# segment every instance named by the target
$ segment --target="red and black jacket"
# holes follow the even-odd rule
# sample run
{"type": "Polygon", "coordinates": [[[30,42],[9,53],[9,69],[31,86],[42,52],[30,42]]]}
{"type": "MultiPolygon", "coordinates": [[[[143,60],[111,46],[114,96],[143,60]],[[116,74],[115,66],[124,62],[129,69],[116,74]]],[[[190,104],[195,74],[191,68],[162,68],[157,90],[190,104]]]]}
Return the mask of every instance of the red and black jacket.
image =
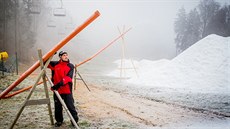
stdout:
{"type": "Polygon", "coordinates": [[[59,60],[60,61],[51,61],[49,65],[48,64],[48,68],[50,68],[52,72],[52,81],[54,84],[55,85],[61,82],[62,82],[63,85],[58,89],[59,94],[70,94],[72,91],[72,80],[74,69],[74,65],[69,62],[69,61],[67,62],[59,60]]]}

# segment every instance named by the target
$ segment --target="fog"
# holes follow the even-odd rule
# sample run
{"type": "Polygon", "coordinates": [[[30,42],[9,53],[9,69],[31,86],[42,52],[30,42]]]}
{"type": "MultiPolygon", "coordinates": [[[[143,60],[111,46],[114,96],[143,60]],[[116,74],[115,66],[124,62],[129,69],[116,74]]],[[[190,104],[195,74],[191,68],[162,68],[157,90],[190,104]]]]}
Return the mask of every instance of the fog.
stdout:
{"type": "MultiPolygon", "coordinates": [[[[37,33],[38,33],[36,47],[40,47],[46,52],[49,50],[66,36],[71,33],[72,30],[81,24],[97,10],[102,14],[93,22],[69,42],[62,50],[68,51],[74,61],[80,62],[89,57],[120,35],[119,30],[122,31],[126,30],[131,27],[132,29],[124,36],[125,50],[125,57],[138,60],[143,59],[155,60],[163,58],[170,59],[176,56],[175,53],[175,45],[174,40],[175,36],[174,31],[174,23],[178,10],[183,6],[186,10],[188,12],[199,4],[199,0],[146,0],[142,1],[138,0],[127,0],[123,1],[107,0],[88,0],[86,3],[78,0],[63,0],[62,8],[66,9],[66,16],[57,17],[53,15],[53,10],[61,7],[61,1],[51,0],[46,2],[46,14],[43,15],[44,20],[40,20],[38,24],[37,33]],[[51,20],[56,27],[47,27],[51,20]]],[[[98,60],[106,60],[110,59],[113,60],[121,58],[122,52],[121,45],[122,41],[121,38],[97,57],[98,60]]],[[[228,2],[223,0],[217,2],[228,2]]]]}

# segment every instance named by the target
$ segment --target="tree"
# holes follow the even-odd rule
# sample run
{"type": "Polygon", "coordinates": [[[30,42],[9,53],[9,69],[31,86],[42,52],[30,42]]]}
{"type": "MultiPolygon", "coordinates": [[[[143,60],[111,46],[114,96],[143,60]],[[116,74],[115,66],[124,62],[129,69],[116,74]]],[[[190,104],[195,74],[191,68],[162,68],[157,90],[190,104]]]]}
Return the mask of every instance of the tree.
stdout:
{"type": "Polygon", "coordinates": [[[230,5],[226,6],[228,5],[226,5],[223,7],[225,11],[225,17],[226,15],[225,20],[226,27],[225,25],[224,29],[225,27],[225,35],[223,36],[227,36],[225,37],[230,36],[230,5]]]}
{"type": "Polygon", "coordinates": [[[215,16],[218,11],[220,7],[220,4],[216,2],[214,1],[216,0],[201,0],[199,6],[198,4],[198,8],[200,13],[201,20],[203,25],[202,26],[202,38],[206,37],[208,34],[207,30],[208,26],[208,25],[213,17],[215,16]]]}
{"type": "Polygon", "coordinates": [[[8,24],[7,24],[13,16],[13,9],[15,5],[15,1],[13,0],[0,0],[0,42],[1,44],[0,51],[6,51],[7,49],[7,30],[8,30],[7,28],[8,24]]]}
{"type": "Polygon", "coordinates": [[[194,10],[191,10],[187,17],[188,17],[186,29],[186,41],[182,44],[184,44],[183,50],[184,50],[191,46],[199,40],[201,39],[201,28],[202,22],[201,22],[199,14],[197,10],[196,11],[196,7],[194,10]]]}
{"type": "Polygon", "coordinates": [[[7,51],[9,54],[11,56],[15,54],[15,52],[17,52],[19,61],[29,61],[29,60],[28,56],[31,54],[27,51],[34,45],[35,41],[35,37],[36,35],[34,30],[32,30],[32,23],[33,21],[31,13],[30,15],[31,10],[30,5],[36,0],[0,0],[0,29],[0,44],[1,46],[0,51],[7,51]]]}
{"type": "Polygon", "coordinates": [[[176,19],[174,26],[174,30],[176,34],[175,42],[176,44],[176,53],[181,53],[179,52],[183,51],[183,41],[184,43],[186,39],[185,37],[187,22],[187,18],[185,9],[184,8],[183,6],[180,10],[179,8],[179,11],[177,15],[178,17],[176,19]]]}
{"type": "Polygon", "coordinates": [[[227,28],[226,13],[227,12],[226,8],[221,8],[221,9],[217,11],[217,12],[211,19],[208,25],[207,26],[207,32],[208,36],[210,34],[217,34],[222,36],[226,36],[226,26],[227,28]]]}
{"type": "Polygon", "coordinates": [[[190,11],[188,15],[187,16],[183,7],[178,11],[178,17],[175,21],[174,32],[175,30],[176,35],[175,40],[177,53],[183,51],[195,43],[202,38],[203,38],[210,34],[217,34],[221,36],[230,36],[230,5],[226,5],[221,8],[220,7],[219,3],[218,3],[213,0],[201,0],[200,3],[197,8],[194,9],[190,11]]]}
{"type": "Polygon", "coordinates": [[[196,42],[201,38],[201,28],[202,22],[201,22],[199,14],[197,10],[195,9],[191,11],[190,12],[187,16],[184,8],[182,8],[179,10],[178,17],[175,22],[175,26],[174,27],[176,35],[175,41],[176,45],[177,53],[179,53],[183,51],[192,45],[196,42]]]}
{"type": "Polygon", "coordinates": [[[32,30],[33,26],[32,28],[33,17],[30,12],[29,4],[30,6],[32,1],[30,0],[23,0],[23,2],[19,3],[21,5],[18,7],[18,11],[19,10],[17,15],[18,23],[17,22],[18,26],[18,47],[19,57],[20,61],[26,62],[30,61],[30,58],[29,58],[31,54],[28,50],[32,48],[35,43],[35,40],[36,34],[34,30],[32,30]]]}

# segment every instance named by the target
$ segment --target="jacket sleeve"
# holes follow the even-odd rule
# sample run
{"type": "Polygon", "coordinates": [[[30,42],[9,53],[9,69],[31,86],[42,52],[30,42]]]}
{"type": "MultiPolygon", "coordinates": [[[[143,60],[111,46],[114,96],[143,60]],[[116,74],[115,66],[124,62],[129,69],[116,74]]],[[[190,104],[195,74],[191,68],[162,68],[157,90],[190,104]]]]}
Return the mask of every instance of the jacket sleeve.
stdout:
{"type": "Polygon", "coordinates": [[[62,82],[63,80],[63,84],[68,84],[66,83],[72,82],[73,75],[74,71],[74,65],[72,64],[68,64],[68,66],[70,69],[66,76],[64,76],[62,82]]]}
{"type": "Polygon", "coordinates": [[[47,68],[52,69],[50,70],[54,70],[54,66],[58,64],[58,62],[56,61],[51,61],[48,66],[47,68]]]}

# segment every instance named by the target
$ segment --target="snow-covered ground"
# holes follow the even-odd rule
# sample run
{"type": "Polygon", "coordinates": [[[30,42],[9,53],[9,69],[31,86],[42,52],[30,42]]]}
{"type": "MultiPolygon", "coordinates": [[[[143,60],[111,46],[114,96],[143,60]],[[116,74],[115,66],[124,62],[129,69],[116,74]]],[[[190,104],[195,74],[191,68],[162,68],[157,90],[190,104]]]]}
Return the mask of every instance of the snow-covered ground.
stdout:
{"type": "MultiPolygon", "coordinates": [[[[176,57],[172,60],[168,60],[164,59],[156,61],[142,60],[138,62],[137,61],[133,61],[137,71],[138,75],[137,77],[133,69],[124,69],[125,73],[122,76],[131,77],[127,82],[143,87],[167,87],[175,89],[181,89],[184,91],[204,93],[215,93],[228,94],[230,91],[230,37],[225,38],[215,35],[210,35],[196,43],[192,46],[176,57]]],[[[110,76],[120,77],[120,70],[116,70],[112,71],[109,75],[110,76]]],[[[123,68],[133,68],[130,60],[124,60],[126,66],[121,67],[123,68]]],[[[120,67],[120,60],[114,62],[120,67]]]]}
{"type": "Polygon", "coordinates": [[[213,127],[222,128],[230,127],[230,122],[228,117],[230,117],[230,47],[230,37],[223,37],[212,34],[199,41],[172,60],[163,59],[155,61],[146,60],[136,61],[132,64],[130,60],[124,60],[122,68],[136,68],[137,74],[135,73],[134,69],[125,69],[125,72],[121,74],[120,67],[121,69],[121,59],[114,62],[118,68],[106,75],[119,79],[121,77],[127,80],[122,79],[122,83],[114,82],[110,88],[115,88],[114,85],[115,84],[124,91],[130,93],[153,100],[163,102],[174,104],[187,107],[196,110],[211,112],[217,114],[221,114],[226,118],[213,121],[214,120],[201,120],[204,122],[191,122],[191,127],[209,128],[212,122],[215,126],[213,127]]]}

